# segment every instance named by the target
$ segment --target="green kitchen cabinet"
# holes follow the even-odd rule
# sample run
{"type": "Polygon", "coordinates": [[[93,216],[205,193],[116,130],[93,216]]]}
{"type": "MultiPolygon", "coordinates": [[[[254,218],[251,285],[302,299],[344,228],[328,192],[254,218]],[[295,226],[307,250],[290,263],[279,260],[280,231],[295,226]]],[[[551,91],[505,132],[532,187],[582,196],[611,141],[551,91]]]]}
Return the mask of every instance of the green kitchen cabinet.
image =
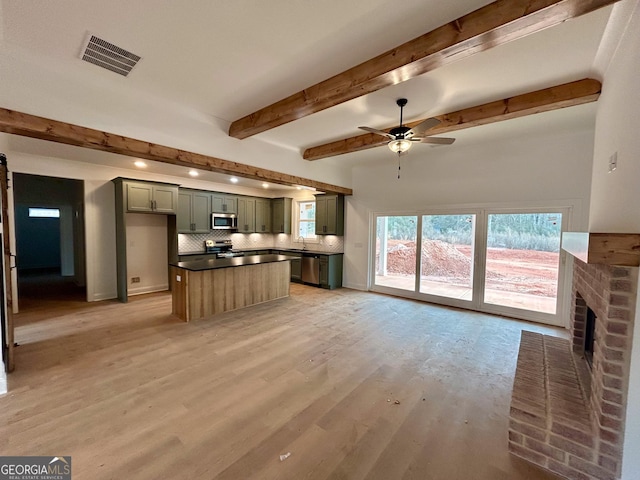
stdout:
{"type": "Polygon", "coordinates": [[[343,265],[343,255],[319,255],[319,273],[320,287],[329,289],[333,289],[342,287],[343,265]]]}
{"type": "Polygon", "coordinates": [[[302,282],[302,254],[297,253],[285,252],[282,253],[292,257],[291,264],[291,281],[298,282],[302,282]]]}
{"type": "Polygon", "coordinates": [[[238,197],[214,192],[212,195],[212,212],[219,213],[229,213],[238,214],[238,197]]]}
{"type": "Polygon", "coordinates": [[[124,194],[126,198],[125,203],[127,212],[132,213],[148,213],[171,214],[176,214],[177,210],[178,196],[178,189],[177,185],[165,184],[160,184],[149,182],[133,181],[123,180],[124,194]]]}
{"type": "Polygon", "coordinates": [[[237,202],[238,213],[237,211],[238,219],[238,233],[254,233],[256,230],[255,208],[256,199],[251,197],[238,197],[237,202]]]}
{"type": "Polygon", "coordinates": [[[158,260],[170,263],[176,261],[178,257],[177,226],[177,217],[179,190],[177,184],[167,184],[117,177],[112,180],[115,186],[115,214],[116,286],[117,298],[122,302],[128,302],[129,288],[127,253],[127,221],[128,213],[159,214],[166,215],[167,258],[158,260]]]}
{"type": "Polygon", "coordinates": [[[179,189],[177,223],[178,233],[207,233],[211,230],[210,226],[211,218],[211,194],[203,191],[179,189]]]}
{"type": "Polygon", "coordinates": [[[276,233],[291,234],[292,199],[284,197],[284,198],[271,199],[272,215],[272,227],[271,229],[272,233],[276,233]]]}
{"type": "Polygon", "coordinates": [[[316,214],[315,231],[316,235],[336,235],[340,236],[344,235],[344,196],[340,195],[326,194],[315,195],[316,201],[316,214]]]}
{"type": "Polygon", "coordinates": [[[260,233],[271,233],[271,200],[264,198],[255,198],[255,232],[260,233]]]}

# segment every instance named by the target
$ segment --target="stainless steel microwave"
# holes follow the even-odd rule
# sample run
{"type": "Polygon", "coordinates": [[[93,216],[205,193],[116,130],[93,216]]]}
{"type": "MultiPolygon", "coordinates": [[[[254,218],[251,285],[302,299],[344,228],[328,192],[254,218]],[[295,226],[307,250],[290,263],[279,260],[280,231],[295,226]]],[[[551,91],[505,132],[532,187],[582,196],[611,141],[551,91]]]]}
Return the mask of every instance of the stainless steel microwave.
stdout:
{"type": "Polygon", "coordinates": [[[212,213],[211,226],[213,230],[223,229],[228,230],[237,230],[237,216],[234,214],[216,213],[212,213]]]}

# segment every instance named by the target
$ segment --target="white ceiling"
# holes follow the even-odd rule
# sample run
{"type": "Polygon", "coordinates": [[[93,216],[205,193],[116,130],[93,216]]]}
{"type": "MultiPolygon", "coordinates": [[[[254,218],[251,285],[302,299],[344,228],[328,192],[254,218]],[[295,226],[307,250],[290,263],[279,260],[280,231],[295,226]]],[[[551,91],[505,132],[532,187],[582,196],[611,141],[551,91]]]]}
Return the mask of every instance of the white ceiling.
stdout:
{"type": "MultiPolygon", "coordinates": [[[[398,120],[397,97],[409,98],[405,119],[423,118],[594,75],[593,64],[611,10],[611,6],[519,40],[488,50],[418,77],[241,141],[226,136],[230,122],[331,76],[487,4],[489,0],[406,0],[401,3],[384,0],[349,2],[341,0],[189,0],[181,3],[168,0],[59,0],[2,0],[0,6],[0,73],[6,77],[0,93],[0,106],[108,131],[124,129],[133,137],[252,164],[279,171],[291,168],[290,173],[326,181],[325,169],[337,167],[336,159],[320,160],[311,165],[299,156],[308,147],[358,134],[357,126],[390,127],[398,120]],[[80,48],[89,32],[143,57],[127,79],[80,60],[80,48]],[[209,118],[203,130],[184,132],[192,118],[209,118]],[[158,114],[147,107],[150,103],[161,104],[168,114],[159,126],[158,114]],[[173,144],[169,132],[152,139],[154,129],[164,129],[185,141],[183,145],[173,144]],[[280,151],[288,163],[273,163],[280,151]],[[74,116],[81,108],[94,113],[74,116]]],[[[574,115],[558,114],[565,127],[593,123],[595,108],[577,108],[574,115]]],[[[380,158],[380,148],[339,157],[341,167],[380,158]]],[[[552,114],[544,114],[528,118],[529,124],[546,123],[552,114]]],[[[465,137],[463,131],[452,136],[465,137]]]]}

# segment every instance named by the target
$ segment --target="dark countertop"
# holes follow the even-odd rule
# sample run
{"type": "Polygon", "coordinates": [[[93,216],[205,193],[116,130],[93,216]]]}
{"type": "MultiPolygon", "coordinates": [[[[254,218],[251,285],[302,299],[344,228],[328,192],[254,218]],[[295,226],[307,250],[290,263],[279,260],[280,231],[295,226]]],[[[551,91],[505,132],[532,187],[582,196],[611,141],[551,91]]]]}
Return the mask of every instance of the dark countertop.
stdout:
{"type": "MultiPolygon", "coordinates": [[[[310,250],[294,249],[287,248],[267,247],[256,247],[258,248],[242,249],[234,249],[234,251],[239,252],[253,251],[264,250],[275,250],[285,252],[298,253],[302,254],[325,255],[343,255],[343,252],[330,252],[310,250]]],[[[179,256],[198,255],[204,255],[209,253],[202,250],[201,251],[183,252],[179,253],[179,256]]],[[[213,252],[209,255],[215,255],[213,252]]]]}
{"type": "Polygon", "coordinates": [[[320,255],[328,255],[326,256],[335,255],[343,255],[343,252],[331,252],[321,251],[296,249],[280,248],[274,247],[269,250],[274,250],[286,252],[305,254],[320,255]]]}
{"type": "Polygon", "coordinates": [[[178,262],[169,265],[192,271],[200,271],[223,268],[236,267],[285,261],[290,261],[292,257],[284,255],[269,254],[265,255],[253,255],[249,256],[214,259],[201,260],[178,262]]]}

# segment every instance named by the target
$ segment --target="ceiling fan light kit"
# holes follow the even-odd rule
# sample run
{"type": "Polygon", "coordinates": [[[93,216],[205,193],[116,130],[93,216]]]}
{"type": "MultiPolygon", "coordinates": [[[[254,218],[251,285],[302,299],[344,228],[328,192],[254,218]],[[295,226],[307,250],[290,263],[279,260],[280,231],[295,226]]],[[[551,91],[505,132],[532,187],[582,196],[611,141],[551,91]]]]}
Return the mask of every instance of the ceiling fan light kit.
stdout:
{"type": "Polygon", "coordinates": [[[398,140],[392,140],[387,144],[390,150],[395,153],[401,154],[408,151],[412,147],[412,142],[407,139],[402,139],[398,140]]]}

